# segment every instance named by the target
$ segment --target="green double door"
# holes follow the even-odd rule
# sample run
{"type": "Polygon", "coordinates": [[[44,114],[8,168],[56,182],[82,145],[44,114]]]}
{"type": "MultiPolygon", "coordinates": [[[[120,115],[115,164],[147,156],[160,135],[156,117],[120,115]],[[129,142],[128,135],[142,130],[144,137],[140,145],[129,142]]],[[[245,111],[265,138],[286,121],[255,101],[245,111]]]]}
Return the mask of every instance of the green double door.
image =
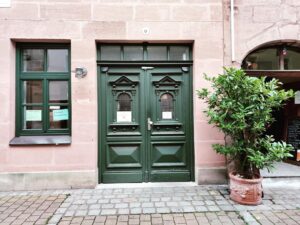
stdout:
{"type": "Polygon", "coordinates": [[[99,182],[104,183],[149,182],[160,182],[189,181],[193,180],[193,156],[192,113],[191,74],[188,67],[174,66],[170,67],[134,66],[127,67],[119,66],[99,66],[99,130],[100,134],[99,151],[99,182]]]}

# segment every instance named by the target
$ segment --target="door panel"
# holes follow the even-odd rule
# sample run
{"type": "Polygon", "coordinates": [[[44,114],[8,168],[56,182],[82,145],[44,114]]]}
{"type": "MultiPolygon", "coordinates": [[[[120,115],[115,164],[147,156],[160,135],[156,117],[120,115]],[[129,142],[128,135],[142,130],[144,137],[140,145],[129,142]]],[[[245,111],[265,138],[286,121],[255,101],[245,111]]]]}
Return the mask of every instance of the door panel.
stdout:
{"type": "Polygon", "coordinates": [[[140,145],[139,143],[117,142],[119,143],[110,144],[108,145],[107,156],[106,163],[107,161],[107,168],[130,168],[134,167],[136,168],[140,168],[142,167],[141,156],[141,150],[140,145]]]}
{"type": "Polygon", "coordinates": [[[183,72],[182,67],[177,67],[173,68],[156,68],[148,71],[148,76],[151,82],[150,87],[149,100],[150,104],[148,109],[150,113],[153,124],[151,132],[149,133],[150,145],[150,151],[152,162],[149,166],[150,174],[150,181],[187,181],[191,180],[191,157],[192,153],[190,145],[187,141],[187,135],[189,112],[188,98],[189,78],[189,73],[183,72]],[[183,104],[183,99],[186,99],[184,106],[183,104]]]}
{"type": "Polygon", "coordinates": [[[145,168],[144,161],[145,148],[146,148],[144,139],[145,135],[143,122],[144,120],[144,110],[142,106],[141,95],[141,74],[142,72],[140,68],[123,68],[115,67],[106,71],[103,67],[100,75],[101,89],[102,89],[100,98],[101,126],[100,130],[101,140],[100,147],[101,161],[101,172],[102,174],[101,181],[105,183],[128,182],[142,182],[145,168]]]}
{"type": "Polygon", "coordinates": [[[169,143],[152,143],[152,150],[151,148],[152,156],[152,168],[159,167],[181,166],[186,166],[185,153],[184,143],[174,143],[167,142],[169,143]]]}
{"type": "Polygon", "coordinates": [[[100,145],[100,179],[103,183],[126,182],[183,181],[190,181],[192,178],[192,144],[190,120],[191,118],[191,108],[188,99],[191,97],[189,92],[190,82],[190,75],[188,71],[184,72],[181,67],[161,67],[155,68],[147,67],[146,71],[139,67],[104,67],[100,68],[100,83],[101,87],[100,98],[100,145]]]}

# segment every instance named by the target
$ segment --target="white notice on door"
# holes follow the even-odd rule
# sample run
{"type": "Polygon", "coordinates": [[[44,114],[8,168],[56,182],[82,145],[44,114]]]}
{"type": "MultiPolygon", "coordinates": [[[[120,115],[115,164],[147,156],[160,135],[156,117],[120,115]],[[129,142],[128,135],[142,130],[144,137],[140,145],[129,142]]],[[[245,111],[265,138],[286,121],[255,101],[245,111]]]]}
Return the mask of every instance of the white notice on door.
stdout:
{"type": "Polygon", "coordinates": [[[162,112],[162,119],[172,119],[172,112],[162,112]]]}
{"type": "Polygon", "coordinates": [[[130,111],[117,111],[117,122],[131,122],[132,120],[132,112],[130,111]]]}

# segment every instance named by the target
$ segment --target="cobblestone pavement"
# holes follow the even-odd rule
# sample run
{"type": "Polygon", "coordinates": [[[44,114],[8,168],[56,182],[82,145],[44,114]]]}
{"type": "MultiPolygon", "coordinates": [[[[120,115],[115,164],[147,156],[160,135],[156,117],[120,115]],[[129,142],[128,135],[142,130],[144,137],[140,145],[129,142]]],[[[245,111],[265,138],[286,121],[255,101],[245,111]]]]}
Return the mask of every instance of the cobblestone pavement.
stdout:
{"type": "Polygon", "coordinates": [[[102,224],[209,224],[249,224],[253,225],[260,224],[300,224],[300,196],[294,193],[300,193],[300,186],[289,190],[285,187],[281,188],[264,188],[265,196],[262,205],[256,206],[245,206],[236,204],[229,199],[227,186],[189,186],[175,187],[119,188],[82,189],[74,190],[38,191],[24,192],[0,192],[0,225],[19,225],[42,224],[57,225],[80,224],[84,225],[93,224],[97,225],[102,224]]]}
{"type": "Polygon", "coordinates": [[[61,204],[66,198],[66,195],[19,195],[13,196],[9,195],[0,197],[0,225],[26,225],[35,224],[39,225],[43,224],[47,224],[50,219],[61,204]]]}
{"type": "Polygon", "coordinates": [[[261,224],[265,225],[274,224],[278,225],[280,224],[295,225],[300,224],[300,211],[299,209],[297,210],[290,210],[270,211],[255,211],[251,212],[251,213],[256,220],[261,224]]]}
{"type": "Polygon", "coordinates": [[[128,225],[152,225],[165,225],[186,224],[190,225],[203,224],[217,224],[240,225],[245,224],[244,222],[236,212],[205,212],[201,213],[186,213],[164,214],[153,214],[131,215],[107,216],[98,216],[76,217],[63,217],[59,223],[59,225],[83,224],[90,225],[102,225],[107,224],[128,225]]]}

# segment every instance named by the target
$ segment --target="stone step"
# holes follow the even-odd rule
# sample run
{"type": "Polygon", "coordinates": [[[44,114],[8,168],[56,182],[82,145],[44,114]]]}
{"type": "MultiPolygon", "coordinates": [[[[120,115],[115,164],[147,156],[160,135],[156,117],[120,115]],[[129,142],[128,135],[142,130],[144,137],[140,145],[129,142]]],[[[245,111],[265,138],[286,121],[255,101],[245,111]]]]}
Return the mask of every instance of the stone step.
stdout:
{"type": "Polygon", "coordinates": [[[285,176],[281,176],[279,177],[264,177],[262,183],[264,188],[265,187],[276,188],[276,187],[280,188],[281,187],[292,188],[299,189],[300,187],[300,176],[290,177],[292,176],[283,177],[285,176]]]}

